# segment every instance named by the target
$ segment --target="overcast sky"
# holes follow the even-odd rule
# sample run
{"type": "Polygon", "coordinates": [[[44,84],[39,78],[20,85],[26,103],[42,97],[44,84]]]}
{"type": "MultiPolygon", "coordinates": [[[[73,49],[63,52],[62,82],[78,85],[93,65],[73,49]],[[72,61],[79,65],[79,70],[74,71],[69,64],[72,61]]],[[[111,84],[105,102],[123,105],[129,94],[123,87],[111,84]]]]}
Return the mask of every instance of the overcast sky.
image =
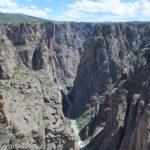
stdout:
{"type": "Polygon", "coordinates": [[[22,13],[38,17],[46,18],[52,20],[74,21],[98,22],[111,21],[150,21],[150,0],[0,0],[0,12],[15,13],[22,13]]]}

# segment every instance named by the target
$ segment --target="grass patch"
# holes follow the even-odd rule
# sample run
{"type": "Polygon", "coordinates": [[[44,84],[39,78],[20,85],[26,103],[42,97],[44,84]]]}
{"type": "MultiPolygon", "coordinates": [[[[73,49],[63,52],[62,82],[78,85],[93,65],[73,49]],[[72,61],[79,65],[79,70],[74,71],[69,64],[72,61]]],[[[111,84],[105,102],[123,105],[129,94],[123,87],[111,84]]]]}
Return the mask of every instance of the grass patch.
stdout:
{"type": "Polygon", "coordinates": [[[47,83],[48,87],[54,87],[55,86],[54,82],[50,81],[47,83]]]}
{"type": "Polygon", "coordinates": [[[7,91],[7,92],[11,90],[11,87],[7,84],[3,85],[5,84],[0,84],[0,90],[7,91]]]}
{"type": "Polygon", "coordinates": [[[49,80],[49,78],[45,78],[42,82],[43,85],[45,85],[50,88],[54,87],[56,84],[54,82],[49,80]]]}
{"type": "Polygon", "coordinates": [[[25,70],[24,66],[20,65],[14,68],[14,72],[12,76],[12,78],[17,79],[21,77],[25,77],[30,76],[32,72],[31,71],[29,72],[26,68],[25,70]]]}
{"type": "Polygon", "coordinates": [[[45,113],[49,112],[49,107],[46,105],[44,105],[43,108],[43,113],[45,113]]]}
{"type": "Polygon", "coordinates": [[[19,73],[19,67],[15,67],[14,70],[14,74],[13,72],[12,78],[16,78],[19,73]]]}
{"type": "Polygon", "coordinates": [[[15,45],[16,49],[19,50],[23,49],[27,47],[26,43],[25,45],[15,45]]]}
{"type": "Polygon", "coordinates": [[[10,144],[10,145],[7,146],[7,150],[11,150],[15,147],[14,146],[10,144]]]}
{"type": "Polygon", "coordinates": [[[15,142],[16,145],[21,145],[26,141],[23,139],[16,139],[15,142]]]}
{"type": "Polygon", "coordinates": [[[11,150],[16,149],[16,146],[21,146],[24,142],[25,144],[26,140],[22,138],[20,139],[15,139],[15,141],[11,144],[7,146],[7,150],[11,150]]]}
{"type": "Polygon", "coordinates": [[[63,84],[62,87],[64,93],[66,96],[68,92],[67,85],[66,84],[63,84]]]}
{"type": "Polygon", "coordinates": [[[64,118],[64,123],[68,126],[72,125],[71,124],[71,120],[65,117],[64,118]]]}
{"type": "Polygon", "coordinates": [[[91,121],[91,118],[94,111],[94,108],[89,108],[86,112],[77,119],[77,124],[80,131],[91,121]]]}

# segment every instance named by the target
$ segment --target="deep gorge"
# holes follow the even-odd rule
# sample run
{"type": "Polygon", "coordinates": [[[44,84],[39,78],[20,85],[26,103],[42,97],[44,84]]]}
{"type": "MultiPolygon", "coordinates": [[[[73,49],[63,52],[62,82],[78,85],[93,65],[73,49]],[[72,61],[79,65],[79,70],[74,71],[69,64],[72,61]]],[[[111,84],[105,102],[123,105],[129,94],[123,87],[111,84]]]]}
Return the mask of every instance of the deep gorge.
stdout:
{"type": "Polygon", "coordinates": [[[77,150],[81,149],[90,150],[150,150],[149,137],[149,84],[149,69],[150,65],[149,61],[150,55],[150,24],[137,22],[127,23],[105,23],[101,24],[69,22],[47,22],[43,23],[36,23],[6,24],[0,26],[0,123],[0,149],[5,150],[77,150]],[[79,133],[75,133],[77,129],[79,133]]]}

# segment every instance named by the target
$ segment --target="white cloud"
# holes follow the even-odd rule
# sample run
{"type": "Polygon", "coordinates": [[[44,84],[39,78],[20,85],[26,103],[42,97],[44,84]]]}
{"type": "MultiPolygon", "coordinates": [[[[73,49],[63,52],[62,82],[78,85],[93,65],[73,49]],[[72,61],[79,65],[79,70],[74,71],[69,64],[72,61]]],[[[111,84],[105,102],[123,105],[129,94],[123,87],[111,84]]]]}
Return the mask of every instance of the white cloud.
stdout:
{"type": "Polygon", "coordinates": [[[18,6],[15,2],[11,2],[10,0],[0,0],[0,7],[17,7],[18,6]]]}
{"type": "Polygon", "coordinates": [[[64,20],[85,21],[120,21],[145,20],[150,20],[150,2],[147,0],[137,0],[134,2],[123,2],[120,0],[100,0],[96,1],[92,0],[77,0],[76,2],[72,4],[68,4],[68,11],[64,13],[64,16],[58,19],[64,20]]]}
{"type": "Polygon", "coordinates": [[[53,11],[49,8],[45,8],[44,9],[46,12],[50,12],[53,11]]]}
{"type": "Polygon", "coordinates": [[[37,17],[46,18],[48,18],[48,14],[50,11],[50,9],[39,9],[35,6],[34,5],[28,6],[22,6],[21,4],[21,6],[16,3],[11,1],[12,0],[0,0],[0,12],[9,13],[7,12],[12,13],[21,13],[37,17]]]}
{"type": "Polygon", "coordinates": [[[31,9],[36,10],[38,8],[36,6],[32,5],[30,7],[31,9]]]}

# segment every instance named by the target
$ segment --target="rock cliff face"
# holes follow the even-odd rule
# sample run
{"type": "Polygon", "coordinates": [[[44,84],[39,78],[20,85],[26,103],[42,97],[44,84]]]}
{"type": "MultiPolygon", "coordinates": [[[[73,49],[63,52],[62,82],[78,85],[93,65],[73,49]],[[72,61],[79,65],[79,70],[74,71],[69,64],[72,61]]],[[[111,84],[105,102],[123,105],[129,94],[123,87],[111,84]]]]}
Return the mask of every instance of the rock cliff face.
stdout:
{"type": "Polygon", "coordinates": [[[46,23],[28,23],[1,25],[0,28],[0,150],[77,150],[81,149],[79,143],[83,146],[87,142],[78,141],[69,127],[63,112],[69,113],[68,117],[77,118],[73,125],[74,129],[80,131],[81,139],[90,141],[84,148],[90,150],[150,150],[150,105],[149,101],[150,97],[150,38],[150,23],[125,23],[97,24],[94,28],[90,23],[58,22],[48,22],[46,23]],[[66,95],[66,89],[71,89],[68,95],[66,95]],[[82,127],[81,131],[76,128],[82,127]],[[87,121],[90,117],[90,122],[87,121]]]}
{"type": "Polygon", "coordinates": [[[84,40],[90,37],[92,26],[87,23],[59,23],[49,22],[47,23],[24,23],[16,25],[15,24],[1,25],[0,28],[0,149],[3,150],[43,150],[78,150],[79,146],[72,132],[65,123],[65,119],[62,110],[62,98],[61,91],[67,86],[71,86],[76,75],[77,68],[83,49],[84,40]]]}
{"type": "Polygon", "coordinates": [[[73,82],[76,75],[76,72],[80,57],[83,51],[83,44],[85,40],[90,36],[92,26],[87,23],[72,23],[74,22],[66,23],[57,23],[50,22],[46,23],[36,24],[31,24],[25,23],[27,24],[13,25],[8,25],[4,26],[7,38],[15,45],[17,49],[22,62],[27,67],[36,71],[41,70],[50,77],[51,81],[54,81],[60,83],[68,84],[73,82]]]}
{"type": "Polygon", "coordinates": [[[91,107],[95,107],[95,112],[90,122],[81,132],[81,137],[84,139],[90,137],[91,139],[90,143],[86,146],[86,149],[91,150],[146,150],[150,149],[149,131],[150,107],[149,96],[150,92],[149,90],[150,82],[149,77],[150,73],[149,69],[150,65],[150,24],[138,23],[118,23],[114,24],[102,24],[98,25],[94,28],[93,35],[85,44],[85,50],[82,56],[71,96],[72,100],[72,106],[71,113],[74,118],[80,116],[83,112],[91,107]]]}

